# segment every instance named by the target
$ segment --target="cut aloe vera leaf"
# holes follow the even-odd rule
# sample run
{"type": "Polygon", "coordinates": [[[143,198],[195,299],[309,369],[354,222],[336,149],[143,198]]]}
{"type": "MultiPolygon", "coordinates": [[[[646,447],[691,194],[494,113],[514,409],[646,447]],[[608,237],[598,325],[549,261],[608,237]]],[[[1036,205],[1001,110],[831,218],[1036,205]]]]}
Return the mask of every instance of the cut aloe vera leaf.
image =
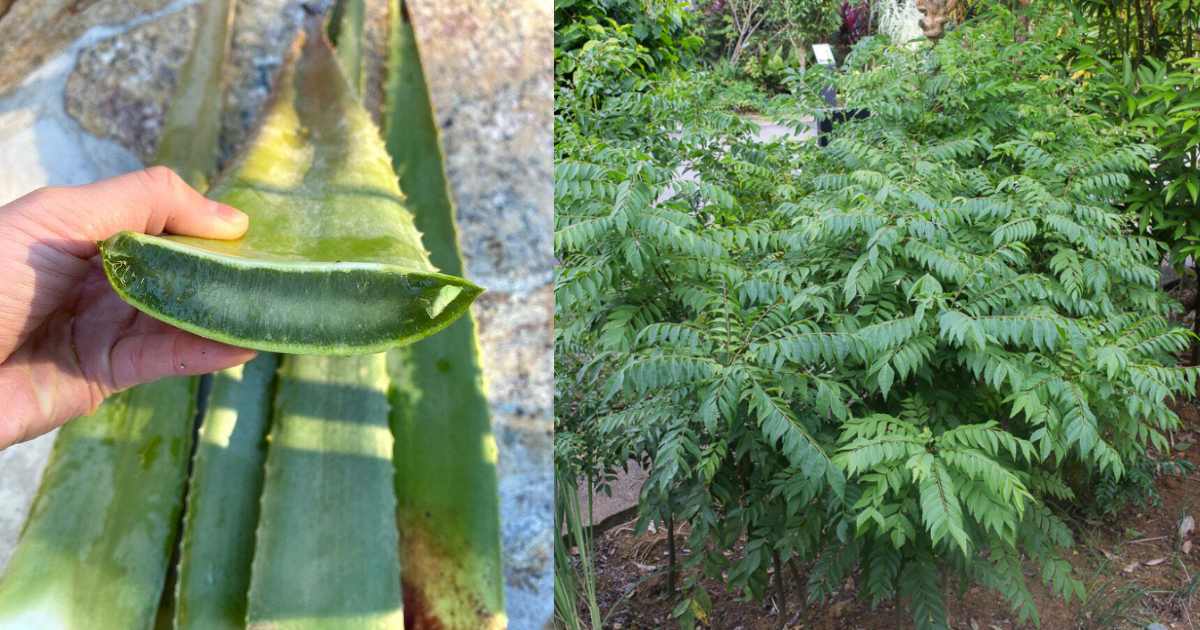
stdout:
{"type": "Polygon", "coordinates": [[[175,91],[165,116],[154,163],[168,165],[189,184],[200,190],[206,189],[208,178],[215,168],[220,130],[220,115],[223,95],[222,86],[224,63],[230,45],[235,0],[209,0],[200,4],[197,30],[193,45],[180,71],[175,91]]]}
{"type": "Polygon", "coordinates": [[[335,45],[336,56],[353,90],[360,98],[364,91],[364,64],[363,60],[365,0],[339,0],[334,6],[330,16],[328,30],[330,39],[335,45]]]}
{"type": "Polygon", "coordinates": [[[178,527],[192,438],[195,378],[169,378],[113,395],[95,414],[68,422],[60,431],[30,515],[4,577],[0,581],[0,627],[51,629],[110,628],[149,628],[154,620],[178,527]]]}
{"type": "MultiPolygon", "coordinates": [[[[484,393],[474,321],[469,314],[435,337],[389,353],[389,369],[392,376],[392,424],[395,437],[396,489],[404,571],[405,602],[410,628],[469,630],[506,627],[496,471],[497,451],[491,428],[488,401],[484,393]]],[[[457,241],[453,206],[447,185],[438,133],[412,29],[396,1],[391,4],[391,43],[385,113],[387,145],[434,264],[447,272],[460,274],[463,267],[457,241]]]]}
{"type": "Polygon", "coordinates": [[[299,38],[278,78],[275,95],[245,153],[215,183],[207,195],[244,211],[251,217],[249,231],[240,240],[224,241],[122,232],[100,244],[105,272],[118,295],[151,316],[204,337],[249,348],[300,354],[361,354],[410,343],[439,331],[463,314],[482,289],[461,278],[437,272],[425,252],[379,135],[366,110],[358,103],[322,33],[299,38]]]}
{"type": "Polygon", "coordinates": [[[278,378],[274,422],[271,430],[249,597],[248,624],[251,628],[291,629],[324,628],[399,628],[403,621],[392,462],[393,439],[388,426],[387,376],[385,354],[349,357],[285,356],[278,378]]]}
{"type": "Polygon", "coordinates": [[[245,624],[251,565],[254,555],[254,533],[257,525],[266,454],[266,433],[270,423],[273,383],[279,358],[273,354],[261,354],[249,363],[222,371],[214,375],[193,461],[181,547],[174,607],[174,628],[211,630],[244,628],[245,624]]]}

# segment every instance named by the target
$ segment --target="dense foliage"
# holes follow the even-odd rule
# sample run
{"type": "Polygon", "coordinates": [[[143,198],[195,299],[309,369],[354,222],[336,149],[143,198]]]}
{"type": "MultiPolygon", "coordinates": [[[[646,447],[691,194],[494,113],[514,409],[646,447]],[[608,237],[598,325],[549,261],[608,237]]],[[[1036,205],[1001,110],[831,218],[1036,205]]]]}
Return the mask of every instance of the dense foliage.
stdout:
{"type": "Polygon", "coordinates": [[[636,69],[643,75],[689,60],[691,54],[701,46],[701,39],[694,31],[694,15],[681,0],[556,0],[554,11],[556,77],[569,77],[575,70],[570,53],[600,42],[618,42],[637,58],[636,69]]]}
{"type": "Polygon", "coordinates": [[[564,87],[556,131],[556,248],[563,262],[556,285],[557,458],[582,474],[638,457],[652,468],[640,502],[642,520],[686,520],[691,527],[686,591],[674,613],[685,624],[704,616],[708,599],[698,576],[709,575],[754,598],[768,590],[768,568],[797,559],[812,560],[807,589],[814,600],[830,596],[852,571],[861,571],[861,593],[872,601],[903,599],[920,628],[946,627],[943,585],[956,576],[1003,593],[1022,619],[1038,617],[1023,572],[1023,557],[1035,562],[1041,579],[1067,599],[1084,595],[1063,556],[1072,536],[1052,508],[1126,472],[1179,421],[1165,404],[1173,395],[1195,388],[1195,370],[1172,367],[1172,354],[1187,346],[1188,334],[1166,322],[1171,303],[1157,288],[1160,243],[1137,233],[1122,201],[1133,180],[1146,176],[1154,151],[1088,109],[1086,95],[1060,63],[1075,43],[1063,20],[1043,17],[1026,38],[1025,26],[1001,10],[949,33],[934,49],[860,45],[839,88],[850,106],[870,109],[871,117],[843,126],[828,149],[790,138],[758,143],[746,122],[706,106],[711,96],[702,78],[655,85],[636,96],[598,104],[564,87]],[[633,121],[603,114],[618,101],[633,121]],[[745,554],[731,559],[722,552],[741,541],[745,554]]]}
{"type": "MultiPolygon", "coordinates": [[[[1192,0],[1069,0],[1085,39],[1072,60],[1078,77],[1086,82],[1091,93],[1091,108],[1142,134],[1143,139],[1159,148],[1152,170],[1132,182],[1129,207],[1140,215],[1142,224],[1172,249],[1174,261],[1200,254],[1200,55],[1200,3],[1192,0]]],[[[1199,346],[1192,362],[1200,358],[1199,346]]]]}

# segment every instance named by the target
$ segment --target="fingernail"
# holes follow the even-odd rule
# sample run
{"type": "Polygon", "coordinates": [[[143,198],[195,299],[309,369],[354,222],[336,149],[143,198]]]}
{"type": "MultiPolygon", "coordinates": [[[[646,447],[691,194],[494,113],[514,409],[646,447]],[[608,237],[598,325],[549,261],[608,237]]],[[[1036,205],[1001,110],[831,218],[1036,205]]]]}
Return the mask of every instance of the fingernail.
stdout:
{"type": "Polygon", "coordinates": [[[225,204],[217,203],[217,213],[220,218],[229,223],[239,225],[245,225],[248,221],[248,215],[241,211],[225,204]]]}

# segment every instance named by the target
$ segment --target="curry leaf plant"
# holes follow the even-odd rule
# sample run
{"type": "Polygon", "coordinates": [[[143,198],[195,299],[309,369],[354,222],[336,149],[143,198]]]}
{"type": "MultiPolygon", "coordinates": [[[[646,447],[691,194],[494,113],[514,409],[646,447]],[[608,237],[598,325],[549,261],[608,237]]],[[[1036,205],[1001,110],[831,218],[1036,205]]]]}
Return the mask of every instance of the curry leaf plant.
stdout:
{"type": "Polygon", "coordinates": [[[1153,151],[1085,107],[1058,59],[1069,44],[1055,15],[1041,18],[1028,38],[1016,42],[1017,21],[997,8],[925,47],[862,46],[838,86],[848,106],[869,110],[870,117],[841,126],[827,149],[795,140],[755,141],[742,124],[699,103],[655,109],[642,120],[647,140],[610,142],[561,115],[556,133],[556,248],[563,263],[556,284],[558,353],[582,366],[568,377],[589,388],[595,416],[573,421],[598,426],[599,439],[652,465],[640,506],[643,520],[688,521],[692,553],[676,615],[685,625],[703,615],[709,598],[699,579],[705,574],[748,596],[762,597],[792,559],[813,561],[806,582],[810,599],[831,597],[853,571],[861,575],[861,596],[875,603],[898,598],[907,605],[918,628],[947,628],[944,587],[952,577],[980,584],[1003,595],[1021,620],[1038,620],[1025,570],[1066,599],[1084,596],[1063,555],[1073,538],[1054,506],[1086,498],[1095,480],[1119,477],[1179,422],[1166,402],[1196,386],[1196,370],[1174,366],[1173,354],[1187,346],[1189,333],[1167,323],[1173,301],[1157,290],[1160,244],[1133,230],[1133,217],[1118,209],[1131,177],[1144,173],[1153,151]],[[744,551],[731,559],[722,552],[740,543],[744,551]]]}

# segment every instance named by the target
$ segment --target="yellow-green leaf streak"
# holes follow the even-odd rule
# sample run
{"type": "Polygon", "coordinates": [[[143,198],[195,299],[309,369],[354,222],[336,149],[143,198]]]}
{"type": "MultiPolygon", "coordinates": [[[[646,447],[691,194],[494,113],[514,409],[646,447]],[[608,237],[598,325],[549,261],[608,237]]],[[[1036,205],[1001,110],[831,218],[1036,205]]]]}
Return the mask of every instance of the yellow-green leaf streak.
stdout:
{"type": "Polygon", "coordinates": [[[0,580],[0,628],[70,629],[149,628],[155,618],[182,507],[192,437],[195,378],[169,378],[112,396],[94,415],[74,419],[60,430],[39,491],[5,575],[0,580]]]}
{"type": "MultiPolygon", "coordinates": [[[[481,372],[474,321],[468,314],[435,337],[389,353],[389,368],[392,375],[392,425],[396,440],[396,486],[409,627],[419,629],[476,630],[506,627],[501,563],[495,446],[481,372]]],[[[448,273],[462,274],[452,202],[447,187],[437,129],[411,26],[395,1],[391,6],[392,23],[385,120],[388,148],[434,264],[448,273]]]]}
{"type": "Polygon", "coordinates": [[[278,378],[274,424],[271,430],[249,597],[248,627],[277,629],[402,628],[403,619],[392,463],[393,440],[388,425],[387,377],[385,354],[348,357],[285,356],[278,378]]]}
{"type": "Polygon", "coordinates": [[[298,354],[360,354],[408,344],[439,331],[463,314],[481,290],[462,278],[436,272],[425,251],[376,128],[353,94],[324,36],[318,33],[299,39],[278,77],[275,93],[257,133],[244,154],[214,183],[209,196],[243,210],[252,218],[246,236],[233,242],[123,232],[101,243],[105,271],[117,294],[151,316],[202,336],[245,347],[298,354]]]}
{"type": "Polygon", "coordinates": [[[214,630],[243,628],[245,624],[250,576],[266,452],[266,433],[270,422],[273,385],[278,359],[277,355],[265,353],[245,365],[215,373],[200,432],[190,481],[175,596],[174,627],[180,629],[214,630]]]}

